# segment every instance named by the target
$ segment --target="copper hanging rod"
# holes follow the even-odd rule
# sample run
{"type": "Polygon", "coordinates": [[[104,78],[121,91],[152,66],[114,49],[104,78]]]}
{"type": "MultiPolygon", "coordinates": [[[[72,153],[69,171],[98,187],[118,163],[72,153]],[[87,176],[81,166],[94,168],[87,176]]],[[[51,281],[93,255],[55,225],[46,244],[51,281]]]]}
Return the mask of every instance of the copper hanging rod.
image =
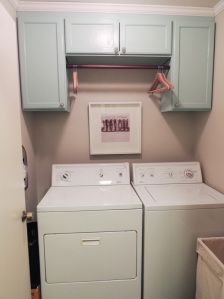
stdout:
{"type": "Polygon", "coordinates": [[[170,68],[170,66],[168,65],[87,65],[89,64],[83,65],[75,65],[67,64],[67,68],[74,69],[72,68],[76,68],[81,69],[79,68],[88,69],[86,68],[91,69],[142,69],[159,70],[157,69],[164,70],[169,70],[170,68]]]}

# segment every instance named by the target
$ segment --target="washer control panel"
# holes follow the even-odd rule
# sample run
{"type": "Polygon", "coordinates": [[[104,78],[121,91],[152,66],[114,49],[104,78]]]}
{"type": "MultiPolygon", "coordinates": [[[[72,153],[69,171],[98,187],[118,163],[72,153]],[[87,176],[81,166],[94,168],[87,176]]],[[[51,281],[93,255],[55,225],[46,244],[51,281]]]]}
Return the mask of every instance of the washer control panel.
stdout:
{"type": "Polygon", "coordinates": [[[52,166],[52,186],[64,186],[101,185],[130,184],[129,165],[128,163],[115,163],[109,164],[70,164],[66,165],[56,164],[52,166]]]}
{"type": "Polygon", "coordinates": [[[200,166],[199,162],[188,162],[184,163],[180,162],[178,163],[139,163],[133,164],[133,181],[135,185],[142,184],[164,184],[193,183],[202,183],[202,178],[200,166]]]}

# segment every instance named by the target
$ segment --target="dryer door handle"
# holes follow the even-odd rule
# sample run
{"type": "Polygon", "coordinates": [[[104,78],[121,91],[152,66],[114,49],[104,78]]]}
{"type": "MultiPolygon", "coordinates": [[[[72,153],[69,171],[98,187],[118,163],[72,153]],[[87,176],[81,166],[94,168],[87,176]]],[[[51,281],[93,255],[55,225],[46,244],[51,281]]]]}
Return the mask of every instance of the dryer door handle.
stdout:
{"type": "Polygon", "coordinates": [[[84,246],[99,246],[101,242],[100,243],[100,238],[96,238],[92,239],[82,239],[81,244],[84,246]]]}

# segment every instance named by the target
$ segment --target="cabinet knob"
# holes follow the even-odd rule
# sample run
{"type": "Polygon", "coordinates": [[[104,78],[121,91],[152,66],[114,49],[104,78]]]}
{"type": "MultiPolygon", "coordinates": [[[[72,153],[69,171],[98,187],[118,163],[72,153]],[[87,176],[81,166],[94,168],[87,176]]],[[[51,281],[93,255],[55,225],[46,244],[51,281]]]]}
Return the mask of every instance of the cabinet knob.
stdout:
{"type": "Polygon", "coordinates": [[[116,47],[114,48],[114,52],[116,55],[120,52],[119,51],[118,47],[116,47]]]}
{"type": "Polygon", "coordinates": [[[126,47],[122,47],[122,53],[125,54],[126,52],[126,47]]]}
{"type": "Polygon", "coordinates": [[[59,106],[60,108],[64,108],[64,104],[62,103],[60,103],[59,106]]]}

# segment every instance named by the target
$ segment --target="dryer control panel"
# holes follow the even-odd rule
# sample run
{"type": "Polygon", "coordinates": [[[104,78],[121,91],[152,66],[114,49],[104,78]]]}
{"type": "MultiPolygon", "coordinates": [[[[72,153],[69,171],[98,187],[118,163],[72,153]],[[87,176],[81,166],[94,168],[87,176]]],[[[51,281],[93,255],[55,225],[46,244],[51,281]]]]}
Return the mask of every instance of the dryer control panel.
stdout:
{"type": "Polygon", "coordinates": [[[139,163],[133,164],[133,181],[135,185],[144,184],[176,184],[183,183],[181,184],[194,183],[202,183],[202,176],[199,162],[188,162],[184,163],[180,162],[174,163],[168,162],[170,163],[139,163]]]}
{"type": "Polygon", "coordinates": [[[81,185],[79,186],[88,185],[88,186],[95,185],[105,185],[130,184],[129,165],[128,163],[94,164],[58,164],[52,165],[52,186],[76,186],[81,185]]]}

